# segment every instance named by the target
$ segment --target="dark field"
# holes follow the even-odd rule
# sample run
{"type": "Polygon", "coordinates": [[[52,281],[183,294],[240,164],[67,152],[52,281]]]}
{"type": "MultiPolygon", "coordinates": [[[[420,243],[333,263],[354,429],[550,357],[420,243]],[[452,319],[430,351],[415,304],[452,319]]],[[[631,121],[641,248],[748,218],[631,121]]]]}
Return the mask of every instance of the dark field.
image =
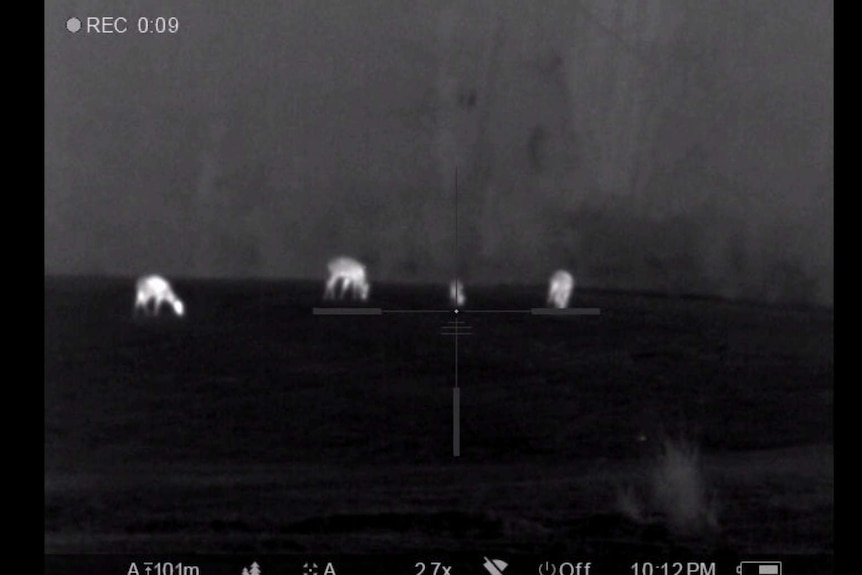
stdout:
{"type": "MultiPolygon", "coordinates": [[[[641,295],[580,292],[573,305],[602,308],[600,317],[554,317],[466,312],[480,308],[528,308],[544,304],[544,287],[469,289],[464,319],[473,333],[458,340],[458,378],[461,390],[461,456],[453,457],[453,398],[456,341],[439,333],[452,314],[315,317],[323,283],[177,281],[176,289],[189,308],[186,319],[132,320],[133,280],[45,279],[45,553],[158,552],[362,553],[431,551],[497,554],[548,552],[588,555],[665,552],[796,555],[831,557],[833,546],[833,312],[770,308],[708,300],[674,300],[641,295]],[[683,436],[700,447],[704,484],[714,506],[707,528],[674,529],[663,509],[646,509],[639,519],[623,512],[621,492],[643,493],[663,436],[683,436]]],[[[374,286],[368,305],[399,309],[446,308],[446,287],[374,286]]]]}

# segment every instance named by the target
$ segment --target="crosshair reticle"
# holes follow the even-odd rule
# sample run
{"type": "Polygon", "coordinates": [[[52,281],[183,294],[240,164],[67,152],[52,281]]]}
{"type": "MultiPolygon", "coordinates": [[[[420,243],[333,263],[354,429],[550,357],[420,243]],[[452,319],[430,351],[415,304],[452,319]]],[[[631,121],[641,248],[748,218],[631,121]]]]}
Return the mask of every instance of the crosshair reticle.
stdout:
{"type": "MultiPolygon", "coordinates": [[[[600,308],[551,308],[547,307],[519,309],[462,309],[457,306],[449,308],[412,309],[392,309],[376,307],[313,307],[313,315],[322,315],[362,316],[392,314],[427,314],[431,313],[446,314],[452,316],[441,328],[441,335],[452,337],[454,344],[454,376],[452,392],[453,396],[453,457],[459,457],[461,444],[460,431],[460,385],[458,364],[459,356],[459,338],[472,335],[472,328],[463,318],[462,314],[529,314],[533,316],[597,316],[601,314],[600,308]]],[[[453,260],[454,278],[460,278],[460,259],[458,241],[458,200],[459,196],[458,179],[458,171],[456,167],[454,182],[454,227],[453,231],[454,247],[453,260]]]]}

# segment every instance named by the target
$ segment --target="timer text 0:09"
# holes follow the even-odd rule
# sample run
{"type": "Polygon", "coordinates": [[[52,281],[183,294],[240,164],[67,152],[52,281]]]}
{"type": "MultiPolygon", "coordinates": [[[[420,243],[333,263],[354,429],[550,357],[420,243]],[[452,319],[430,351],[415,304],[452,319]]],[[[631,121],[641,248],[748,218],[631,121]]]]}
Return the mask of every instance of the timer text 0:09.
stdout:
{"type": "Polygon", "coordinates": [[[179,19],[175,17],[137,17],[134,28],[130,28],[129,19],[121,16],[117,17],[108,16],[98,17],[91,16],[86,18],[86,34],[124,34],[130,31],[135,31],[141,34],[176,34],[179,29],[179,19]]]}

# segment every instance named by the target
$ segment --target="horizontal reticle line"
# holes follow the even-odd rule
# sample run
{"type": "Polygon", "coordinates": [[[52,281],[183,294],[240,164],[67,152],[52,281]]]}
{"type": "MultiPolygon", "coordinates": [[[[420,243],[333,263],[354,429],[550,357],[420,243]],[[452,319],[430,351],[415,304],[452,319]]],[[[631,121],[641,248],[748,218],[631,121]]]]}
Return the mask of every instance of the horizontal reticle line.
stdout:
{"type": "MultiPolygon", "coordinates": [[[[601,314],[600,308],[533,308],[529,309],[509,309],[485,310],[479,309],[457,310],[461,313],[476,314],[480,313],[515,314],[547,315],[568,316],[596,316],[601,314]]],[[[452,309],[420,309],[416,310],[404,309],[390,309],[357,307],[333,308],[326,307],[322,308],[314,307],[313,315],[378,315],[394,313],[410,314],[431,313],[454,313],[452,309]]]]}
{"type": "Polygon", "coordinates": [[[415,310],[407,309],[382,309],[383,313],[453,313],[453,309],[419,309],[415,310]]]}
{"type": "Polygon", "coordinates": [[[313,310],[313,315],[380,315],[383,313],[381,308],[346,307],[344,308],[319,308],[315,307],[313,310]]]}
{"type": "Polygon", "coordinates": [[[559,309],[555,308],[532,308],[530,311],[532,315],[558,315],[567,316],[571,315],[580,316],[593,316],[600,315],[600,308],[563,308],[559,309]]]}
{"type": "Polygon", "coordinates": [[[466,313],[499,313],[503,314],[508,313],[530,313],[530,309],[471,309],[469,310],[461,310],[461,312],[466,313]]]}

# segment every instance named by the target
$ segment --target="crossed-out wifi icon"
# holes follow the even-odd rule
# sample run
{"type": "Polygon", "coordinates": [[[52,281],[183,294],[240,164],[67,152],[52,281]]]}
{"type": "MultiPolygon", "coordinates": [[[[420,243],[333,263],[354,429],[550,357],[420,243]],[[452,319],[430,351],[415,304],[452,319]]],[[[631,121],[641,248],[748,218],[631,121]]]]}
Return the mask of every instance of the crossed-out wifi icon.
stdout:
{"type": "Polygon", "coordinates": [[[506,562],[498,559],[490,559],[484,556],[485,562],[483,566],[490,575],[501,575],[508,565],[506,562]]]}

